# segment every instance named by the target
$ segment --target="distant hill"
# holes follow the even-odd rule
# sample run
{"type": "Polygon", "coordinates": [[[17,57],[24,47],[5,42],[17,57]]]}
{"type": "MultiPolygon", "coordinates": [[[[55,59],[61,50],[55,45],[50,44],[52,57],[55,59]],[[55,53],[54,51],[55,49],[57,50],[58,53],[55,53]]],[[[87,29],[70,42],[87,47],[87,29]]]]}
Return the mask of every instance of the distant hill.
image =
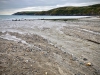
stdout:
{"type": "Polygon", "coordinates": [[[100,15],[100,4],[96,4],[94,5],[87,6],[79,7],[72,7],[74,6],[66,7],[61,7],[53,9],[46,11],[36,11],[38,12],[34,11],[27,11],[14,13],[13,15],[57,15],[60,16],[58,15],[65,16],[69,16],[67,15],[71,16],[75,16],[73,15],[78,16],[85,15],[83,16],[88,15],[100,15]]]}

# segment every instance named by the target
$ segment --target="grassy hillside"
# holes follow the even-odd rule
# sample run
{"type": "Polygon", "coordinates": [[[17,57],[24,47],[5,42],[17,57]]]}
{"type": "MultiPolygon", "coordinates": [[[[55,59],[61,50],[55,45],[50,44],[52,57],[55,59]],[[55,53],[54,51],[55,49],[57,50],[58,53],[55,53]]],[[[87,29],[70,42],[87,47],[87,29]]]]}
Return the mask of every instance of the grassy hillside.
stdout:
{"type": "Polygon", "coordinates": [[[38,12],[30,11],[19,12],[12,14],[15,15],[100,15],[100,4],[97,4],[88,6],[78,7],[61,7],[49,10],[50,11],[36,11],[38,12]]]}

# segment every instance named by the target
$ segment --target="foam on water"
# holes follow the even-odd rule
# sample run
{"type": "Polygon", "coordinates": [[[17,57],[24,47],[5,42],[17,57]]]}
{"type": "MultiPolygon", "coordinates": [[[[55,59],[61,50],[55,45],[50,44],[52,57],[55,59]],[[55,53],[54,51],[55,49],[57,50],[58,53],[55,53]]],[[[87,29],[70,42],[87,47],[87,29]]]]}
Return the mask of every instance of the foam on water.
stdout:
{"type": "Polygon", "coordinates": [[[23,44],[27,44],[27,42],[21,39],[16,37],[17,36],[13,36],[7,33],[8,34],[2,35],[1,34],[0,38],[7,39],[7,40],[11,40],[23,43],[23,44]]]}

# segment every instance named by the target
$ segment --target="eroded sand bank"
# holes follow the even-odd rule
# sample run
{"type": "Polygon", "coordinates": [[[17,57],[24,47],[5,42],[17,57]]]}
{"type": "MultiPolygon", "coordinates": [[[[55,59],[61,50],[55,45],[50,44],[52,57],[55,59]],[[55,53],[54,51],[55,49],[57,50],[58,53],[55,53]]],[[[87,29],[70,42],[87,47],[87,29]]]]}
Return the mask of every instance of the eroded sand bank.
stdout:
{"type": "Polygon", "coordinates": [[[45,20],[17,21],[0,21],[0,74],[3,75],[99,75],[100,73],[100,22],[98,18],[83,18],[81,19],[75,20],[59,21],[61,20],[56,21],[50,20],[45,20]],[[85,65],[90,62],[92,64],[89,66],[85,65]]]}

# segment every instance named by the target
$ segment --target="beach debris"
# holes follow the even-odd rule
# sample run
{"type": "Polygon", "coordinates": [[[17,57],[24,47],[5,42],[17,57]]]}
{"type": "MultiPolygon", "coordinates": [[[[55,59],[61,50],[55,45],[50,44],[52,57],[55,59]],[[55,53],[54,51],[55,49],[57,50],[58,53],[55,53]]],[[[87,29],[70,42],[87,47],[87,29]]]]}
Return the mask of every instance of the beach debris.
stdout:
{"type": "Polygon", "coordinates": [[[45,75],[49,74],[46,72],[45,72],[45,75]]]}
{"type": "Polygon", "coordinates": [[[85,64],[88,66],[92,66],[93,65],[89,62],[85,64]]]}

